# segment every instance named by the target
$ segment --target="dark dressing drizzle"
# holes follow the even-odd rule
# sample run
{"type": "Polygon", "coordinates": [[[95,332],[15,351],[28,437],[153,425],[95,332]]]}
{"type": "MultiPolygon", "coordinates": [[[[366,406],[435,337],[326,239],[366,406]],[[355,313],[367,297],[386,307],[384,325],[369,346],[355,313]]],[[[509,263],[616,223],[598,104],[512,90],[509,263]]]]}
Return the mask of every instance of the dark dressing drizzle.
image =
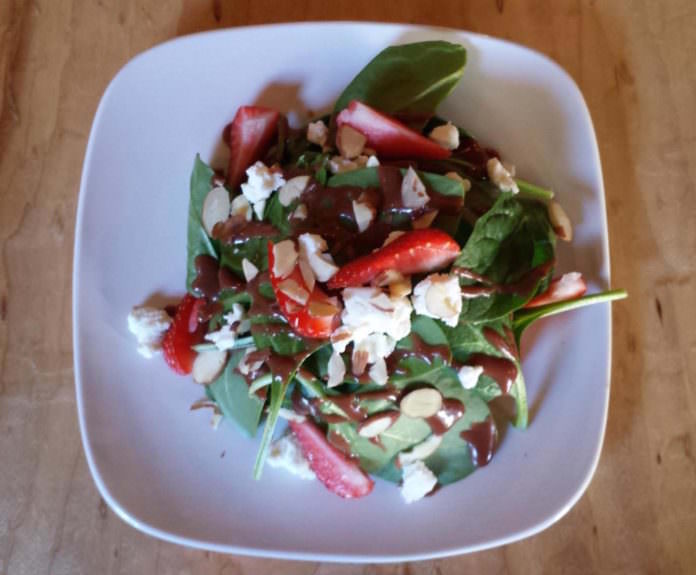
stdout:
{"type": "Polygon", "coordinates": [[[491,459],[495,450],[497,442],[497,428],[492,418],[490,416],[482,422],[476,423],[468,430],[461,432],[460,436],[469,443],[471,451],[472,461],[478,467],[486,465],[491,459]]]}

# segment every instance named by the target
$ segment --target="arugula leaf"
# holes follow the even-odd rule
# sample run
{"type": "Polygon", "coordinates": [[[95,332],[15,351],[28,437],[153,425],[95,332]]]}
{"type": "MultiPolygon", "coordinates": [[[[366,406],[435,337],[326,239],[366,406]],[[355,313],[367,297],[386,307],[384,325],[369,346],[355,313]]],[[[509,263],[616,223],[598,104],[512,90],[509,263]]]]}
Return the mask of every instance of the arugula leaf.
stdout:
{"type": "Polygon", "coordinates": [[[450,93],[462,76],[466,62],[466,51],[461,45],[440,41],[422,42],[388,47],[372,59],[350,83],[336,101],[334,112],[338,112],[347,106],[351,100],[358,100],[390,114],[399,112],[423,115],[431,115],[439,103],[450,93]]]}
{"type": "Polygon", "coordinates": [[[622,289],[617,289],[584,296],[573,300],[557,302],[534,308],[518,310],[514,315],[512,323],[512,328],[516,338],[518,347],[524,330],[537,320],[567,311],[603,302],[609,302],[626,298],[628,295],[626,291],[622,289]]]}
{"type": "Polygon", "coordinates": [[[212,188],[211,182],[214,172],[210,167],[201,160],[200,155],[197,154],[195,159],[190,181],[190,193],[187,238],[187,271],[186,284],[188,292],[192,292],[192,284],[196,277],[194,261],[197,256],[202,254],[209,255],[217,259],[218,255],[215,241],[210,238],[202,225],[201,214],[203,203],[208,193],[212,188]]]}
{"type": "Polygon", "coordinates": [[[251,438],[255,435],[263,409],[264,401],[255,395],[249,395],[247,382],[235,369],[244,354],[243,350],[232,354],[223,372],[214,383],[206,387],[206,391],[219,406],[225,418],[232,420],[251,438]]]}
{"type": "MultiPolygon", "coordinates": [[[[380,188],[380,181],[377,167],[369,167],[349,171],[334,175],[327,180],[327,187],[353,186],[363,188],[380,188]]],[[[436,192],[448,196],[457,196],[464,197],[465,193],[464,188],[460,182],[442,175],[428,172],[419,171],[418,174],[425,185],[436,192]]],[[[406,173],[407,169],[401,169],[402,176],[406,173]]]]}

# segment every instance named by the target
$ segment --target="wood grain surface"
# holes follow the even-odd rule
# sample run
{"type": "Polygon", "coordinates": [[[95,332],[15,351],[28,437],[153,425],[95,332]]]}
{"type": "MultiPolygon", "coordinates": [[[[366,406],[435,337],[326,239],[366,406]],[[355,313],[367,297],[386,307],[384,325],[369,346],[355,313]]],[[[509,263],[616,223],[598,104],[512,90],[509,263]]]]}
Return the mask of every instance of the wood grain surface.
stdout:
{"type": "Polygon", "coordinates": [[[266,0],[0,0],[0,567],[1,575],[175,573],[217,574],[266,573],[290,574],[621,573],[693,573],[696,568],[696,104],[696,2],[692,0],[500,0],[470,1],[298,0],[278,3],[266,0]],[[533,538],[495,550],[438,561],[382,566],[357,566],[273,561],[211,554],[157,541],[124,524],[101,500],[88,471],[79,437],[74,396],[71,335],[71,272],[74,221],[81,168],[89,129],[100,97],[111,77],[135,54],[174,36],[215,28],[306,19],[352,19],[424,23],[467,29],[507,38],[539,50],[559,62],[579,84],[594,119],[604,167],[614,285],[629,289],[630,299],[614,306],[613,374],[609,423],[601,461],[593,482],[578,504],[556,525],[533,538]]]}

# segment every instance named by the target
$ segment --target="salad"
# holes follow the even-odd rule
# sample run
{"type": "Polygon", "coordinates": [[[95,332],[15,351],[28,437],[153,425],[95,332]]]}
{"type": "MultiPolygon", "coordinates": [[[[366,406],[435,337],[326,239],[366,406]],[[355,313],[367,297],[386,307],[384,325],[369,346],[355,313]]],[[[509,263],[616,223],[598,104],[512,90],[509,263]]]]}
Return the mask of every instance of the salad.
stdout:
{"type": "Polygon", "coordinates": [[[371,60],[343,91],[330,113],[295,129],[278,110],[243,105],[222,133],[230,153],[227,171],[216,171],[196,156],[190,182],[186,294],[173,308],[134,307],[127,320],[143,356],[161,354],[175,373],[190,375],[206,394],[191,409],[211,408],[215,424],[228,420],[249,437],[262,434],[253,473],[258,478],[266,464],[284,468],[302,478],[315,478],[340,497],[357,498],[371,493],[375,476],[397,484],[409,504],[491,462],[504,426],[527,427],[529,416],[518,344],[525,329],[538,319],[574,308],[625,297],[621,289],[587,296],[582,273],[555,269],[556,240],[572,241],[572,223],[550,190],[517,178],[514,167],[457,125],[435,114],[438,104],[452,91],[464,72],[467,53],[461,45],[435,41],[388,47],[371,60]]]}

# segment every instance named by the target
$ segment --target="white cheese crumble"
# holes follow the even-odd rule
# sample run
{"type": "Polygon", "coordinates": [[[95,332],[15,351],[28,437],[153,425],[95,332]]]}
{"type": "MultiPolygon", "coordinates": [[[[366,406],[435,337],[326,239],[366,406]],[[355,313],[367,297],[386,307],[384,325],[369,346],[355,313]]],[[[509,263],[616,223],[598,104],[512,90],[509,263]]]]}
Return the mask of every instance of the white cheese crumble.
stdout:
{"type": "Polygon", "coordinates": [[[282,468],[303,479],[315,479],[315,474],[311,469],[308,462],[303,455],[299,444],[292,433],[287,433],[275,441],[271,444],[268,456],[266,461],[271,467],[282,468]]]}
{"type": "Polygon", "coordinates": [[[307,262],[317,279],[321,282],[327,282],[339,269],[334,262],[331,254],[325,253],[328,248],[326,241],[320,235],[307,233],[303,233],[298,237],[299,245],[300,258],[307,262]]]}
{"type": "Polygon", "coordinates": [[[429,138],[449,150],[453,150],[459,147],[459,131],[457,127],[448,122],[448,123],[436,127],[429,133],[429,138]]]}
{"type": "Polygon", "coordinates": [[[150,358],[157,354],[161,349],[161,343],[165,333],[169,327],[172,321],[168,314],[163,309],[145,306],[133,307],[127,318],[129,331],[134,334],[138,342],[138,352],[146,358],[150,358]]]}
{"type": "Polygon", "coordinates": [[[342,324],[332,335],[332,344],[335,351],[343,354],[349,343],[353,342],[353,365],[376,364],[371,371],[376,383],[387,383],[384,374],[387,365],[382,366],[379,360],[389,356],[393,351],[397,341],[410,333],[411,325],[410,319],[412,307],[407,297],[398,297],[388,295],[380,289],[375,287],[345,288],[342,293],[344,308],[341,316],[342,324]]]}
{"type": "Polygon", "coordinates": [[[519,191],[519,189],[513,177],[514,167],[507,168],[502,164],[498,158],[490,158],[487,163],[487,171],[490,179],[502,192],[511,192],[516,195],[519,191]]]}
{"type": "Polygon", "coordinates": [[[437,478],[429,468],[421,460],[417,460],[402,466],[402,476],[401,495],[407,503],[411,503],[421,499],[431,491],[437,484],[437,478]]]}
{"type": "Polygon", "coordinates": [[[477,384],[480,376],[484,371],[482,366],[470,366],[462,366],[457,372],[459,380],[464,389],[473,389],[477,384]]]}
{"type": "Polygon", "coordinates": [[[425,206],[430,200],[424,185],[413,168],[410,165],[402,181],[401,188],[401,196],[403,204],[406,208],[419,209],[425,206]]]}
{"type": "Polygon", "coordinates": [[[281,171],[268,168],[262,161],[258,161],[246,170],[247,178],[247,182],[241,185],[242,193],[252,205],[254,212],[259,220],[262,220],[266,202],[273,192],[278,189],[286,183],[281,171]]]}
{"type": "Polygon", "coordinates": [[[228,350],[233,348],[238,335],[250,330],[250,324],[249,320],[245,318],[245,308],[240,304],[234,303],[231,311],[223,316],[224,323],[219,330],[211,332],[205,335],[205,340],[214,344],[220,351],[228,350]]]}
{"type": "Polygon", "coordinates": [[[324,147],[327,141],[329,131],[327,125],[322,121],[320,120],[315,122],[311,122],[308,124],[306,137],[308,141],[317,145],[324,147]]]}
{"type": "Polygon", "coordinates": [[[452,328],[457,325],[462,308],[462,299],[460,286],[457,276],[444,274],[431,274],[416,285],[413,291],[412,301],[416,313],[441,320],[452,328]]]}

